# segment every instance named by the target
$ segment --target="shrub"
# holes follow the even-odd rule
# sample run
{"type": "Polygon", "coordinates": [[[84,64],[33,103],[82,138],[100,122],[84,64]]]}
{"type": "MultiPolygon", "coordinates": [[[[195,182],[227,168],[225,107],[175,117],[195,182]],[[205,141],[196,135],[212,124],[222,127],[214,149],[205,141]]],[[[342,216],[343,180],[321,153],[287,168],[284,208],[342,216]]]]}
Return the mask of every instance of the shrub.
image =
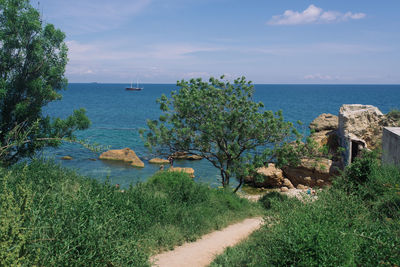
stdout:
{"type": "Polygon", "coordinates": [[[389,111],[386,115],[389,119],[391,119],[395,121],[400,121],[400,110],[396,109],[393,109],[389,111]]]}
{"type": "Polygon", "coordinates": [[[349,166],[341,177],[332,188],[320,193],[314,202],[304,203],[293,201],[276,201],[272,206],[270,217],[274,218],[274,223],[264,227],[259,231],[253,234],[249,240],[219,256],[211,266],[376,266],[380,265],[395,266],[400,266],[400,170],[392,166],[379,166],[374,157],[367,156],[356,161],[353,166],[349,166]]]}
{"type": "Polygon", "coordinates": [[[27,265],[56,266],[70,265],[75,266],[149,266],[148,257],[152,254],[175,246],[187,241],[192,241],[209,231],[223,227],[229,223],[260,213],[258,206],[222,190],[210,189],[205,185],[197,184],[183,173],[159,172],[147,182],[138,184],[123,191],[108,183],[102,184],[92,179],[83,177],[72,171],[64,169],[53,163],[34,159],[29,165],[19,164],[8,170],[0,169],[1,179],[0,228],[1,226],[0,243],[1,248],[0,256],[5,259],[0,265],[17,265],[20,261],[27,265]],[[23,207],[24,199],[31,200],[23,207]],[[4,229],[11,229],[7,233],[4,229]]]}
{"type": "Polygon", "coordinates": [[[272,207],[274,202],[280,202],[288,200],[288,198],[287,196],[275,191],[265,194],[261,199],[260,197],[259,201],[264,208],[268,210],[269,209],[272,207]]]}

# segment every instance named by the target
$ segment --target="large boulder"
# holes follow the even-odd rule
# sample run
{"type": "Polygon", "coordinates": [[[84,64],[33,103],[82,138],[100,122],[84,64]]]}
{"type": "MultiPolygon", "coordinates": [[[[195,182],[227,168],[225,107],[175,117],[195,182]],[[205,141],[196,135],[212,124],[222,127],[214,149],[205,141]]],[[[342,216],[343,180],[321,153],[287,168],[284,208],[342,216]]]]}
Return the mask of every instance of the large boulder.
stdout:
{"type": "Polygon", "coordinates": [[[151,159],[150,158],[149,163],[154,164],[169,164],[169,161],[166,159],[156,158],[152,158],[154,159],[151,159]]]}
{"type": "Polygon", "coordinates": [[[190,177],[193,178],[194,178],[194,170],[193,168],[185,167],[170,167],[168,170],[168,171],[173,172],[183,172],[189,174],[190,177]]]}
{"type": "Polygon", "coordinates": [[[310,138],[315,141],[318,147],[320,148],[324,146],[328,146],[329,152],[334,153],[337,149],[339,146],[339,139],[338,132],[335,130],[323,130],[325,131],[316,132],[310,135],[310,138]]]}
{"type": "Polygon", "coordinates": [[[283,173],[281,169],[275,167],[275,164],[269,162],[268,166],[257,169],[257,171],[258,177],[246,177],[245,182],[253,185],[257,187],[279,187],[283,185],[284,184],[284,180],[283,173]]]}
{"type": "Polygon", "coordinates": [[[315,132],[325,131],[334,130],[338,129],[338,116],[332,114],[326,113],[324,113],[320,115],[311,122],[309,126],[310,129],[315,130],[315,132]]]}
{"type": "Polygon", "coordinates": [[[291,181],[294,186],[301,184],[306,184],[310,186],[321,185],[320,181],[317,180],[322,180],[326,183],[330,183],[332,176],[337,175],[337,171],[334,164],[333,164],[332,160],[322,158],[317,160],[315,159],[302,159],[298,167],[294,167],[288,166],[283,168],[283,172],[285,176],[291,181]]]}
{"type": "Polygon", "coordinates": [[[134,151],[129,148],[123,148],[125,149],[110,150],[102,153],[99,158],[103,160],[114,160],[126,162],[130,163],[132,166],[137,167],[144,167],[144,164],[139,158],[134,151]]]}

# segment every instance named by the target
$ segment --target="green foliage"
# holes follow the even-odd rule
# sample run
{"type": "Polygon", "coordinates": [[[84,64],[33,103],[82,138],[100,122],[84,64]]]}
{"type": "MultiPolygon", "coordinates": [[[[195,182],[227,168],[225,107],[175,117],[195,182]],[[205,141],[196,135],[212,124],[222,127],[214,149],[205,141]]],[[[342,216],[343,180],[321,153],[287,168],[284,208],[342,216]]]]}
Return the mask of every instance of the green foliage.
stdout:
{"type": "Polygon", "coordinates": [[[370,189],[374,190],[376,188],[373,185],[374,181],[371,181],[371,178],[374,177],[374,172],[378,169],[379,161],[377,157],[378,153],[376,151],[368,152],[364,151],[360,157],[355,158],[353,163],[345,169],[344,175],[343,175],[336,180],[334,186],[344,191],[349,192],[356,192],[359,194],[364,194],[364,197],[373,197],[373,194],[371,195],[370,189]]]}
{"type": "Polygon", "coordinates": [[[287,196],[275,191],[265,194],[262,198],[259,199],[259,203],[261,203],[264,208],[267,209],[267,210],[272,208],[273,205],[274,207],[274,202],[280,202],[288,200],[288,198],[287,196]]]}
{"type": "Polygon", "coordinates": [[[270,224],[253,234],[249,240],[219,256],[211,266],[381,266],[400,266],[400,170],[392,166],[379,166],[376,162],[373,154],[366,154],[344,172],[342,179],[338,179],[332,188],[319,193],[316,201],[303,203],[293,200],[274,202],[267,217],[273,219],[270,224]],[[358,186],[348,186],[349,182],[358,186]]]}
{"type": "Polygon", "coordinates": [[[396,121],[400,122],[400,110],[396,109],[393,109],[389,111],[386,115],[388,118],[393,120],[396,121]]]}
{"type": "Polygon", "coordinates": [[[0,0],[0,161],[4,164],[12,164],[22,157],[30,156],[37,150],[48,145],[54,146],[59,144],[61,138],[73,138],[73,131],[85,129],[90,125],[83,109],[74,111],[74,114],[64,120],[51,118],[42,114],[42,107],[52,101],[59,100],[61,96],[58,91],[65,88],[67,83],[64,74],[67,61],[67,47],[64,42],[65,34],[50,24],[43,25],[38,11],[33,8],[27,0],[0,0]]]}
{"type": "Polygon", "coordinates": [[[123,191],[109,184],[101,184],[92,179],[82,177],[53,163],[34,160],[28,165],[20,164],[14,165],[10,171],[1,170],[1,188],[9,193],[0,195],[6,198],[10,195],[18,200],[9,200],[12,205],[5,206],[9,216],[0,216],[0,226],[6,225],[13,228],[12,235],[4,235],[7,243],[1,243],[2,247],[11,242],[10,240],[21,247],[22,254],[18,254],[18,247],[11,251],[6,252],[19,257],[23,256],[23,263],[30,266],[62,266],[66,265],[77,266],[149,266],[148,257],[152,254],[195,239],[210,231],[224,227],[228,224],[261,213],[259,207],[224,190],[210,189],[205,185],[197,184],[185,174],[172,172],[159,172],[146,183],[140,183],[123,191]],[[26,188],[27,192],[35,192],[29,195],[29,207],[22,216],[20,210],[22,195],[18,188],[26,188]]]}
{"type": "Polygon", "coordinates": [[[0,266],[20,266],[25,260],[25,248],[28,238],[30,238],[31,233],[30,229],[24,228],[26,223],[27,217],[29,213],[33,194],[29,186],[26,181],[26,171],[24,168],[21,173],[22,181],[15,189],[15,191],[10,190],[8,183],[11,173],[3,170],[0,171],[2,179],[0,182],[0,260],[0,266]]]}
{"type": "Polygon", "coordinates": [[[173,92],[170,99],[163,95],[158,101],[163,112],[158,120],[148,121],[149,130],[146,135],[146,145],[160,154],[168,155],[175,152],[182,151],[201,156],[212,163],[221,173],[221,182],[224,187],[229,185],[230,177],[236,177],[241,185],[244,178],[256,169],[275,157],[274,151],[287,141],[294,138],[296,132],[290,122],[285,122],[281,112],[263,111],[263,104],[252,101],[253,93],[253,86],[244,77],[237,79],[232,83],[223,81],[221,76],[221,80],[210,78],[209,82],[204,82],[200,78],[187,81],[183,80],[177,83],[180,88],[178,92],[173,92]]]}

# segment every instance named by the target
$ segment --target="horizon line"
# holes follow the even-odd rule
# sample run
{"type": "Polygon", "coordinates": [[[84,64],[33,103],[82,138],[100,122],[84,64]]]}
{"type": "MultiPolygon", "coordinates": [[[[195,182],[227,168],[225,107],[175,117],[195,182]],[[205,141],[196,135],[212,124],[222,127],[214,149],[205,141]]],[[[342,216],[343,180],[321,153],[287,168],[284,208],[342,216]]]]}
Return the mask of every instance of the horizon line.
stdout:
{"type": "MultiPolygon", "coordinates": [[[[400,85],[400,83],[252,83],[250,84],[257,85],[400,85]]],[[[128,83],[118,82],[69,82],[66,84],[119,84],[123,85],[130,84],[128,81],[128,83]]],[[[167,83],[157,82],[155,83],[149,82],[147,83],[142,83],[140,84],[165,85],[176,85],[176,83],[167,83]]]]}

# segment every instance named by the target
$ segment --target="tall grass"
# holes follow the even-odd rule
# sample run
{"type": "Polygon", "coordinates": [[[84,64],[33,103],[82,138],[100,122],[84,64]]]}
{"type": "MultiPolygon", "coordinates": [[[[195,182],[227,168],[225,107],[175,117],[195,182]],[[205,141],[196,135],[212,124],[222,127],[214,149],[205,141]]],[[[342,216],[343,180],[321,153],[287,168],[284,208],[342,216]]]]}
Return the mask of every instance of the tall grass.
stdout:
{"type": "Polygon", "coordinates": [[[332,188],[319,194],[318,200],[312,202],[302,203],[293,199],[273,198],[263,202],[265,206],[269,208],[269,215],[275,219],[272,224],[253,234],[251,238],[237,247],[227,250],[225,254],[219,256],[211,266],[400,266],[400,170],[391,166],[380,166],[373,155],[366,155],[345,171],[342,177],[338,178],[332,188]]]}
{"type": "Polygon", "coordinates": [[[1,198],[0,209],[0,249],[0,265],[11,265],[21,263],[28,266],[149,266],[148,259],[150,255],[162,250],[169,249],[184,242],[194,240],[206,232],[223,227],[230,223],[260,213],[257,206],[237,197],[231,193],[220,190],[210,189],[206,186],[193,182],[186,174],[165,172],[157,173],[147,182],[133,186],[123,192],[112,185],[99,183],[92,179],[82,177],[72,171],[64,169],[53,163],[36,160],[28,165],[21,164],[9,170],[0,169],[0,194],[1,198]]]}

